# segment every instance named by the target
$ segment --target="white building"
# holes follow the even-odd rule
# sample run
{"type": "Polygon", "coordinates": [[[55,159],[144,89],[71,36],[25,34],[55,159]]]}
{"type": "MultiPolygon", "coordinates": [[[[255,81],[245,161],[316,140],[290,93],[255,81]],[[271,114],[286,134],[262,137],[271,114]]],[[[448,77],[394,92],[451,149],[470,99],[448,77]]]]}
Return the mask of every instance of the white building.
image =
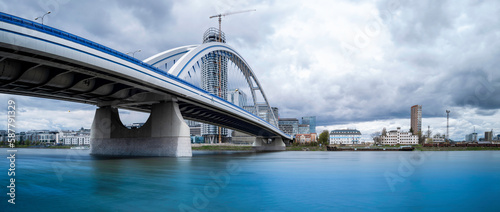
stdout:
{"type": "Polygon", "coordinates": [[[68,136],[64,138],[64,144],[67,145],[90,145],[90,136],[83,136],[79,135],[81,136],[68,136]]]}
{"type": "Polygon", "coordinates": [[[381,144],[386,145],[417,145],[419,140],[417,135],[412,135],[412,133],[410,132],[402,132],[400,128],[398,126],[397,130],[393,130],[386,133],[386,135],[381,135],[381,144]]]}
{"type": "Polygon", "coordinates": [[[330,144],[359,144],[361,139],[361,135],[360,131],[353,129],[337,129],[339,130],[334,130],[330,132],[330,144]]]}
{"type": "Polygon", "coordinates": [[[86,129],[82,128],[78,131],[62,131],[62,135],[61,137],[63,141],[64,145],[90,145],[90,129],[86,129]]]}

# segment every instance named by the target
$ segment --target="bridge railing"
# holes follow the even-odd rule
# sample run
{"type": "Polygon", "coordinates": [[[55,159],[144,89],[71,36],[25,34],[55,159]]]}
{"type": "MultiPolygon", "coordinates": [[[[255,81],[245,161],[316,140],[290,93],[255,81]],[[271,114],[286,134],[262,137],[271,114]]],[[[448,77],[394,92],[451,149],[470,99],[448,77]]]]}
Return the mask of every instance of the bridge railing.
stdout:
{"type": "MultiPolygon", "coordinates": [[[[0,12],[0,21],[31,29],[70,41],[102,52],[119,58],[154,72],[186,85],[190,87],[213,97],[228,104],[235,106],[245,112],[267,123],[266,121],[254,114],[230,102],[192,84],[168,73],[152,65],[113,49],[81,37],[58,29],[22,18],[8,14],[0,12]]],[[[273,128],[281,132],[277,127],[269,123],[273,128]]]]}

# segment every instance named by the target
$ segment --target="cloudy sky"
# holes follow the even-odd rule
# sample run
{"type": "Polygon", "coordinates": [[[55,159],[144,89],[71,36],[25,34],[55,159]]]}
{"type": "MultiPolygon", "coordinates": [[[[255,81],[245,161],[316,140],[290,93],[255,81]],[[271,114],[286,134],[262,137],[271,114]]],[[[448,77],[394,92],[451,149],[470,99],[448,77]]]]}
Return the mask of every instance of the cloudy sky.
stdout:
{"type": "MultiPolygon", "coordinates": [[[[223,21],[223,29],[227,36],[228,43],[240,52],[253,68],[271,104],[280,108],[280,117],[317,116],[318,130],[342,128],[358,128],[368,140],[370,134],[383,128],[394,129],[399,126],[408,131],[410,123],[410,106],[417,104],[423,105],[423,128],[430,126],[433,132],[446,133],[446,110],[450,109],[450,138],[458,140],[475,128],[478,133],[493,129],[496,134],[500,133],[500,28],[500,1],[454,1],[390,0],[386,1],[338,0],[310,1],[289,0],[277,1],[232,1],[228,0],[200,1],[158,1],[121,0],[91,1],[63,0],[41,1],[29,0],[0,0],[0,11],[31,20],[49,10],[53,13],[45,17],[44,23],[86,38],[123,52],[141,49],[135,56],[142,60],[159,52],[180,46],[201,43],[203,33],[208,27],[217,26],[217,20],[207,18],[218,13],[249,9],[258,11],[226,17],[223,21]]],[[[76,129],[81,127],[90,128],[95,110],[95,106],[18,96],[0,95],[0,103],[12,98],[19,104],[19,129],[76,129]]],[[[148,115],[134,112],[122,112],[122,118],[125,123],[144,121],[148,115]]]]}

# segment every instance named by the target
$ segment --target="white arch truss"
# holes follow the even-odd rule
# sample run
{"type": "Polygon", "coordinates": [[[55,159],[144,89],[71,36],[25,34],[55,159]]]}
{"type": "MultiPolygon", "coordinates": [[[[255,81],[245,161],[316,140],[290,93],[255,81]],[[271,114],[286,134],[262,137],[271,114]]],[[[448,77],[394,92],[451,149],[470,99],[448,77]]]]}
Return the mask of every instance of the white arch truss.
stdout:
{"type": "Polygon", "coordinates": [[[243,74],[250,88],[255,109],[258,113],[258,105],[256,92],[260,92],[264,100],[264,103],[267,107],[271,118],[270,123],[277,127],[278,123],[277,119],[274,114],[260,83],[251,67],[239,53],[230,46],[224,43],[216,42],[211,42],[198,45],[192,45],[180,47],[165,51],[149,58],[143,61],[157,67],[168,71],[168,73],[178,78],[182,73],[193,69],[204,56],[215,52],[217,55],[221,55],[233,62],[243,74]]]}

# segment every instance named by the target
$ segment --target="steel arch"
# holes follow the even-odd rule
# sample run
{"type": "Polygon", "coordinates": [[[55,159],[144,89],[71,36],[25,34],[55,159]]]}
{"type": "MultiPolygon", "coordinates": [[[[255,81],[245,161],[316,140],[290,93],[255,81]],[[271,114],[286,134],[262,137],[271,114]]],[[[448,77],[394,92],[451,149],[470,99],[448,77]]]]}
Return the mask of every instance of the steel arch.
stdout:
{"type": "Polygon", "coordinates": [[[260,83],[251,67],[241,55],[233,48],[225,43],[215,42],[209,42],[197,46],[193,45],[180,47],[165,51],[149,58],[144,61],[157,67],[164,63],[169,62],[175,59],[176,61],[172,67],[168,69],[168,73],[178,78],[184,71],[190,70],[194,65],[206,55],[213,53],[224,55],[235,64],[238,66],[239,70],[241,70],[250,88],[255,106],[255,111],[258,111],[257,97],[255,91],[259,90],[265,102],[265,106],[267,106],[272,118],[272,125],[278,126],[278,122],[274,114],[260,83]],[[255,86],[253,82],[255,82],[255,86]]]}

